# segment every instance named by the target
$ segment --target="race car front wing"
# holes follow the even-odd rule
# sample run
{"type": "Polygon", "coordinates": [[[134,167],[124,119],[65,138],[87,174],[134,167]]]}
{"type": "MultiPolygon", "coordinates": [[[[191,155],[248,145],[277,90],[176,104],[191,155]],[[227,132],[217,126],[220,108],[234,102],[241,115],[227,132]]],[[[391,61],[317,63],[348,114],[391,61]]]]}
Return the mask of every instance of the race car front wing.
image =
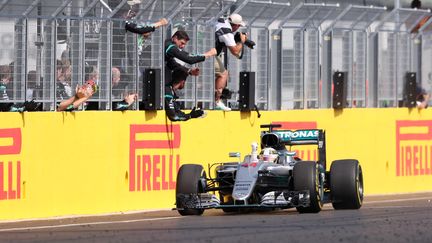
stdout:
{"type": "Polygon", "coordinates": [[[260,203],[256,204],[249,204],[246,202],[240,202],[237,204],[233,204],[227,205],[225,204],[221,205],[220,200],[213,194],[208,193],[188,194],[177,194],[177,210],[188,209],[200,209],[223,208],[277,208],[306,207],[310,206],[310,196],[309,191],[305,190],[303,191],[291,191],[269,192],[264,195],[261,199],[260,203]]]}

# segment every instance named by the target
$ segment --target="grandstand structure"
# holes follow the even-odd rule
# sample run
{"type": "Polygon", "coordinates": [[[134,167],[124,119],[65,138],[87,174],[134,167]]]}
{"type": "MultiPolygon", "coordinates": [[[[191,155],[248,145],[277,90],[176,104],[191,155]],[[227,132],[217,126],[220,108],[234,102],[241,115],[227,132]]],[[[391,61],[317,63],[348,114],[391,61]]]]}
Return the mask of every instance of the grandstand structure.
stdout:
{"type": "MultiPolygon", "coordinates": [[[[71,87],[84,83],[90,68],[95,67],[99,74],[99,92],[90,99],[105,110],[112,110],[111,103],[122,99],[121,95],[115,96],[111,81],[111,67],[120,67],[123,93],[137,92],[141,100],[143,92],[143,74],[146,69],[153,68],[160,69],[164,81],[164,40],[178,29],[186,30],[191,38],[186,50],[192,53],[202,53],[214,46],[214,24],[217,19],[238,12],[247,24],[241,31],[248,33],[250,39],[257,43],[254,49],[246,48],[242,60],[228,54],[227,63],[230,74],[228,89],[236,91],[228,102],[233,109],[238,107],[239,71],[255,72],[255,102],[260,109],[268,110],[317,109],[332,107],[333,83],[333,74],[338,71],[347,73],[347,108],[397,107],[403,97],[406,72],[416,72],[418,81],[427,91],[432,89],[432,19],[427,4],[421,9],[412,9],[405,3],[395,5],[393,1],[337,1],[261,0],[143,0],[139,1],[115,0],[1,0],[0,5],[0,65],[9,65],[12,69],[12,82],[8,87],[9,99],[0,102],[23,102],[30,99],[43,103],[43,111],[54,111],[59,100],[56,95],[59,59],[71,64],[71,87]],[[136,11],[136,21],[152,23],[164,17],[170,21],[169,25],[157,30],[147,39],[124,30],[125,17],[130,10],[136,11]]],[[[196,65],[201,68],[201,76],[189,78],[186,87],[180,95],[186,110],[200,104],[205,109],[214,109],[214,58],[196,65]]],[[[139,104],[133,108],[139,110],[139,104]]]]}

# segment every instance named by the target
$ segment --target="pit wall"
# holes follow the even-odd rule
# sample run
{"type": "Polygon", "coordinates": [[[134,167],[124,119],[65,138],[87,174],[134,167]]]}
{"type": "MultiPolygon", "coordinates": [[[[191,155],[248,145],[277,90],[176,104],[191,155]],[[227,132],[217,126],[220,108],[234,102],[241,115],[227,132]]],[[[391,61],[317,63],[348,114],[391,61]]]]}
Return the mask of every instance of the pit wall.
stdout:
{"type": "MultiPolygon", "coordinates": [[[[232,112],[210,111],[206,118],[174,123],[168,122],[163,111],[153,112],[134,111],[120,112],[72,112],[2,113],[0,123],[0,220],[39,218],[59,216],[98,214],[139,210],[168,209],[174,207],[176,173],[180,165],[186,163],[198,163],[206,167],[213,162],[233,161],[227,154],[235,151],[245,155],[249,152],[251,142],[259,140],[260,124],[281,123],[285,129],[314,128],[326,129],[328,170],[332,160],[346,158],[359,159],[364,173],[365,195],[432,191],[432,110],[402,109],[346,109],[341,111],[327,110],[263,111],[260,119],[255,112],[232,112]]],[[[316,151],[314,147],[295,148],[303,159],[316,159],[316,151]]]]}

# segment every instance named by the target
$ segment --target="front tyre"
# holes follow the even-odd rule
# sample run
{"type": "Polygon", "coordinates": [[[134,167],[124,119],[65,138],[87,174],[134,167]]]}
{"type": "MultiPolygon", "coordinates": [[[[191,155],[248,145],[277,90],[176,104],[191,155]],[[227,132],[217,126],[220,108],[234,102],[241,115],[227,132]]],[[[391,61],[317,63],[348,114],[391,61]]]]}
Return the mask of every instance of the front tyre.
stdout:
{"type": "Polygon", "coordinates": [[[318,168],[318,163],[311,161],[302,161],[296,163],[293,170],[294,183],[294,187],[295,191],[301,191],[305,190],[309,191],[310,197],[310,203],[309,207],[295,207],[299,213],[316,213],[320,212],[323,206],[322,200],[323,192],[323,183],[320,178],[318,168]]]}
{"type": "Polygon", "coordinates": [[[363,179],[362,168],[357,160],[349,159],[339,160],[334,161],[331,165],[330,172],[330,184],[332,203],[334,209],[358,209],[362,206],[363,196],[363,179]]]}
{"type": "Polygon", "coordinates": [[[201,165],[191,164],[186,164],[181,166],[177,175],[176,192],[176,206],[180,215],[184,216],[189,215],[203,215],[204,209],[188,208],[184,207],[188,204],[181,200],[180,194],[188,195],[193,194],[203,193],[205,188],[205,181],[206,175],[204,170],[201,165]]]}

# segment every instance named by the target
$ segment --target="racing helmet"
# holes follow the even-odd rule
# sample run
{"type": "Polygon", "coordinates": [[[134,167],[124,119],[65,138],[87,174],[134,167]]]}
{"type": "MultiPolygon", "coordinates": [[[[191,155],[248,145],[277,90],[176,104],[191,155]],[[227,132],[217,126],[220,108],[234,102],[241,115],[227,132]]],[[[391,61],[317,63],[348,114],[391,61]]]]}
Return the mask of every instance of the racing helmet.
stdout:
{"type": "Polygon", "coordinates": [[[278,152],[273,148],[265,148],[261,150],[259,157],[262,161],[267,162],[271,162],[275,163],[277,161],[278,157],[278,152]]]}

